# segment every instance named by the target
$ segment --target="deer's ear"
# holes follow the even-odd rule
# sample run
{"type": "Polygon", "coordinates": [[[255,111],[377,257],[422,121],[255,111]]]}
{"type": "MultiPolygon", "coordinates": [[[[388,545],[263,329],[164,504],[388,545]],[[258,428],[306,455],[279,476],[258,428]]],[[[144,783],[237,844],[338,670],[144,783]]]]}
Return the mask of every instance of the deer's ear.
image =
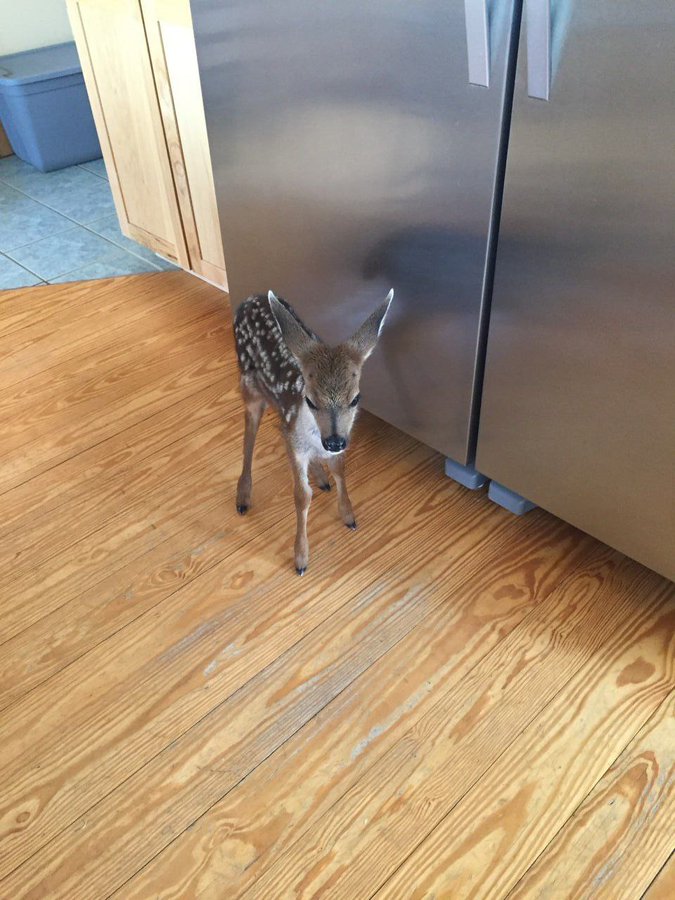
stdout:
{"type": "Polygon", "coordinates": [[[298,359],[302,358],[312,346],[315,341],[311,334],[306,330],[299,319],[280,302],[273,292],[269,290],[268,297],[270,307],[280,329],[283,339],[291,353],[298,359]]]}
{"type": "Polygon", "coordinates": [[[348,342],[351,347],[356,350],[363,362],[370,356],[374,349],[384,324],[385,318],[393,299],[394,293],[392,288],[383,303],[372,313],[355,333],[348,342]]]}

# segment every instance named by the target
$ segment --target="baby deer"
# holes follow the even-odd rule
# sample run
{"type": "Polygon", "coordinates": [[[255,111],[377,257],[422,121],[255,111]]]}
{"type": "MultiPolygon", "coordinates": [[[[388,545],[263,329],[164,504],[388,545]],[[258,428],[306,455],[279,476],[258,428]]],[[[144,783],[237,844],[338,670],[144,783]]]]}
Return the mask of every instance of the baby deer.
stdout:
{"type": "Polygon", "coordinates": [[[323,464],[327,463],[336,483],[339,512],[346,527],[356,529],[356,523],[345,480],[344,455],[360,401],[359,384],[362,366],[375,347],[393,296],[393,289],[384,301],[348,341],[333,347],[328,346],[304,325],[288,303],[269,292],[267,296],[251,296],[238,309],[235,317],[234,332],[241,376],[241,389],[245,407],[245,428],[242,472],[238,484],[236,504],[239,514],[245,514],[250,507],[252,483],[251,469],[255,440],[262,415],[269,404],[275,407],[279,415],[293,474],[297,527],[295,543],[295,566],[298,574],[303,576],[308,565],[307,517],[312,494],[308,477],[310,472],[322,490],[331,490],[323,464]]]}

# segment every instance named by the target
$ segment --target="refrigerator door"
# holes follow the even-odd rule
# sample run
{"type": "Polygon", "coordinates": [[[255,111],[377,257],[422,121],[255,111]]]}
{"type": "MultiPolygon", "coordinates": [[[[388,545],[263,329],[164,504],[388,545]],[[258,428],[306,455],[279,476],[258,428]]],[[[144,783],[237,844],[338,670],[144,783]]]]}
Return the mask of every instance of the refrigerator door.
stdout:
{"type": "Polygon", "coordinates": [[[193,0],[192,6],[205,107],[232,302],[236,306],[249,294],[272,289],[291,302],[311,327],[332,344],[346,338],[393,287],[397,294],[378,349],[365,368],[362,392],[366,408],[463,463],[469,457],[475,380],[482,365],[481,317],[506,96],[508,53],[514,50],[514,0],[385,0],[322,2],[315,0],[193,0]]]}
{"type": "Polygon", "coordinates": [[[523,35],[518,68],[491,317],[476,464],[485,474],[670,578],[675,578],[675,6],[671,0],[597,0],[554,4],[549,41],[536,14],[534,35],[523,35]],[[549,102],[529,97],[546,93],[546,42],[551,52],[549,102]]]}

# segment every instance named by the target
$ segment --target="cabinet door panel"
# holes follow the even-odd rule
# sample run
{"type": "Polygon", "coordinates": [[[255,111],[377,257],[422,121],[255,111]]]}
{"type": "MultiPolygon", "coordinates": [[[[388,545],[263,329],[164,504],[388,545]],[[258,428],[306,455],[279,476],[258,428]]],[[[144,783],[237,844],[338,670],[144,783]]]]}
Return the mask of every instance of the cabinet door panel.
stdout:
{"type": "Polygon", "coordinates": [[[156,93],[139,0],[68,0],[68,8],[121,227],[128,236],[186,267],[188,258],[166,141],[156,93]]]}
{"type": "Polygon", "coordinates": [[[189,0],[141,0],[156,85],[185,232],[191,267],[195,272],[226,288],[225,266],[201,88],[189,0]]]}

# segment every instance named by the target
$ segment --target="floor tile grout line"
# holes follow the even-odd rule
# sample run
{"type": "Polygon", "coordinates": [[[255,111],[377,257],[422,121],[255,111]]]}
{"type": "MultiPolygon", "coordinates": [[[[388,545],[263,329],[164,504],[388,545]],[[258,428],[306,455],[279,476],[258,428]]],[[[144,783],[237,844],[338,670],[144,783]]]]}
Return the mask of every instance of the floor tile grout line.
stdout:
{"type": "MultiPolygon", "coordinates": [[[[13,258],[10,254],[17,250],[21,250],[45,240],[74,230],[78,227],[100,238],[121,251],[153,266],[158,271],[163,271],[160,267],[139,254],[127,248],[94,230],[91,226],[95,223],[107,218],[117,215],[113,213],[94,220],[89,223],[80,223],[73,220],[61,213],[57,213],[63,216],[72,225],[62,230],[26,243],[8,250],[0,250],[0,254],[4,255],[12,261],[30,271],[27,267],[13,258]]],[[[34,201],[45,208],[53,211],[58,212],[40,201],[34,201]]],[[[69,270],[69,271],[53,277],[58,277],[77,270],[69,270]]],[[[31,273],[41,278],[43,278],[32,271],[31,273]]],[[[95,263],[100,260],[94,260],[95,263]]],[[[83,264],[88,265],[89,263],[83,264]]],[[[83,266],[77,267],[82,268],[83,266]]]]}
{"type": "MultiPolygon", "coordinates": [[[[117,272],[107,276],[99,276],[102,277],[126,277],[137,274],[151,274],[162,271],[162,270],[155,266],[150,262],[127,251],[112,242],[108,242],[117,247],[125,254],[147,263],[146,264],[153,267],[145,272],[117,272]]],[[[89,266],[99,264],[106,265],[105,260],[97,259],[86,263],[76,268],[52,277],[54,279],[59,279],[77,275],[77,273],[89,266]]],[[[54,280],[47,280],[47,283],[61,283],[54,280]]],[[[81,279],[74,278],[74,282],[81,279]]],[[[97,280],[87,278],[85,280],[97,280]]]]}
{"type": "MultiPolygon", "coordinates": [[[[0,177],[0,183],[3,183],[35,202],[47,209],[60,215],[65,219],[73,224],[73,228],[64,229],[67,231],[73,230],[78,226],[99,237],[116,247],[134,257],[153,266],[153,270],[160,271],[164,271],[160,266],[151,262],[141,255],[123,246],[93,230],[90,226],[101,219],[117,214],[111,213],[105,216],[101,216],[100,219],[95,219],[88,223],[79,222],[64,213],[41,200],[34,197],[0,177]]],[[[30,246],[45,238],[39,238],[38,240],[29,242],[13,249],[12,251],[0,251],[3,254],[17,264],[21,266],[44,283],[50,283],[50,282],[28,268],[21,263],[9,256],[10,252],[30,246]]],[[[107,177],[101,176],[84,168],[82,165],[78,164],[77,168],[81,169],[109,185],[107,177]]],[[[52,277],[61,277],[76,272],[77,268],[52,277]]],[[[82,268],[89,263],[86,263],[77,269],[82,268]]],[[[53,236],[48,234],[47,238],[53,236]]],[[[126,273],[129,274],[138,274],[136,273],[126,273]]]]}
{"type": "MultiPolygon", "coordinates": [[[[25,264],[20,262],[10,254],[17,250],[22,250],[48,239],[57,237],[62,234],[73,231],[77,228],[82,229],[108,243],[111,247],[115,247],[119,251],[142,261],[153,267],[150,271],[164,271],[159,266],[108,238],[82,223],[78,223],[73,220],[67,219],[73,226],[55,233],[24,244],[9,251],[0,249],[0,253],[9,259],[46,283],[49,283],[49,280],[28,268],[25,264]]],[[[56,278],[75,273],[80,269],[98,262],[103,263],[104,261],[98,258],[84,263],[73,269],[49,277],[56,278]]],[[[120,277],[126,274],[143,274],[141,273],[119,273],[120,277]]],[[[107,218],[106,215],[100,218],[107,218]]]]}
{"type": "MultiPolygon", "coordinates": [[[[11,262],[18,266],[22,269],[35,277],[39,279],[40,283],[44,284],[48,283],[43,277],[15,259],[9,255],[8,251],[0,251],[0,255],[4,256],[11,262]]],[[[2,290],[7,290],[20,289],[21,285],[17,288],[12,288],[10,287],[2,290]]]]}
{"type": "MultiPolygon", "coordinates": [[[[57,213],[77,225],[83,225],[83,223],[79,222],[66,214],[45,202],[34,197],[30,194],[15,185],[5,181],[3,183],[17,191],[17,192],[50,210],[57,213]]],[[[107,179],[98,178],[98,182],[104,181],[109,185],[107,179]]],[[[98,177],[92,173],[89,173],[94,178],[98,177]]],[[[49,173],[41,173],[45,175],[49,173]]]]}
{"type": "MultiPolygon", "coordinates": [[[[134,251],[122,246],[121,244],[118,244],[114,241],[96,232],[89,226],[100,220],[94,220],[94,222],[81,226],[84,228],[94,234],[96,234],[106,240],[113,245],[125,251],[131,255],[147,263],[153,265],[155,264],[149,261],[139,254],[135,253],[134,251]]],[[[164,271],[157,265],[156,268],[160,271],[164,271]]],[[[114,214],[116,219],[117,219],[116,213],[114,214]]],[[[140,248],[144,245],[139,245],[140,248]]],[[[106,216],[101,218],[107,218],[106,216]]],[[[131,239],[126,238],[130,241],[131,239]]],[[[149,249],[148,247],[144,249],[149,249]]],[[[149,251],[154,252],[155,251],[149,251]]]]}
{"type": "MultiPolygon", "coordinates": [[[[8,256],[15,251],[24,249],[42,241],[74,230],[79,224],[65,217],[68,223],[68,227],[54,232],[50,234],[46,234],[39,238],[29,241],[24,244],[19,245],[10,249],[5,249],[0,251],[1,252],[8,256]]],[[[44,204],[38,204],[53,212],[49,207],[44,206],[44,204]]]]}
{"type": "MultiPolygon", "coordinates": [[[[109,181],[107,175],[102,175],[95,171],[91,169],[87,168],[88,163],[79,163],[81,164],[76,164],[78,168],[82,169],[86,171],[107,182],[109,181]]],[[[102,157],[98,158],[102,160],[102,157]]],[[[95,162],[94,160],[90,162],[95,162]]]]}

